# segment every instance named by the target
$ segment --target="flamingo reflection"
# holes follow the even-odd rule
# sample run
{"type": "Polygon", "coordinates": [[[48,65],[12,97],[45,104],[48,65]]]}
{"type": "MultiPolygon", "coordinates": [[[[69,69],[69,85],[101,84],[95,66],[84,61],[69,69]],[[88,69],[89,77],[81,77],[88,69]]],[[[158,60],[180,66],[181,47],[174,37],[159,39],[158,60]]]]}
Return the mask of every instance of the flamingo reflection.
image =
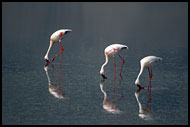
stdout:
{"type": "Polygon", "coordinates": [[[149,94],[148,99],[148,103],[146,108],[143,108],[143,106],[140,101],[139,98],[140,91],[144,89],[139,88],[135,93],[135,95],[137,102],[139,106],[139,112],[138,116],[143,119],[146,120],[151,120],[152,118],[152,113],[150,108],[151,104],[150,106],[151,103],[151,100],[150,91],[148,91],[148,96],[149,94]]]}
{"type": "MultiPolygon", "coordinates": [[[[123,93],[121,85],[122,78],[120,78],[119,83],[120,91],[121,95],[119,100],[123,99],[124,96],[123,93]]],[[[115,96],[116,81],[114,77],[114,83],[113,94],[112,98],[116,97],[115,96]]]]}
{"type": "Polygon", "coordinates": [[[107,93],[104,91],[103,86],[105,84],[103,84],[105,80],[106,79],[102,79],[100,82],[100,89],[101,91],[104,95],[103,105],[103,109],[104,109],[108,112],[110,113],[117,114],[121,112],[116,106],[113,101],[107,99],[107,93]]]}
{"type": "MultiPolygon", "coordinates": [[[[48,66],[44,66],[44,70],[45,70],[48,81],[49,89],[50,94],[51,94],[55,97],[61,99],[69,99],[68,95],[65,94],[65,93],[61,88],[62,75],[61,71],[63,70],[61,69],[60,69],[60,73],[59,82],[58,83],[54,83],[52,82],[48,73],[48,66]]],[[[55,66],[51,65],[52,70],[55,71],[54,68],[54,67],[55,66]]],[[[61,67],[62,64],[60,64],[60,68],[61,67]]]]}

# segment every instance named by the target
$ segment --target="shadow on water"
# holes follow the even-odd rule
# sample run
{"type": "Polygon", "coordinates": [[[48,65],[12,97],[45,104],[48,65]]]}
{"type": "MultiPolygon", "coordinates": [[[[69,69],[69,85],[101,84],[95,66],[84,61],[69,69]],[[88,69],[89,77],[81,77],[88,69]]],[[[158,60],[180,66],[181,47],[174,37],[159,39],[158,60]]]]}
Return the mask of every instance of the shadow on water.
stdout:
{"type": "Polygon", "coordinates": [[[64,91],[62,90],[61,85],[63,78],[62,74],[63,75],[62,63],[62,59],[60,59],[60,63],[59,72],[56,71],[53,64],[51,64],[51,66],[52,72],[56,74],[58,78],[58,83],[56,83],[52,81],[51,81],[50,77],[48,73],[48,68],[50,65],[49,66],[45,65],[44,67],[44,71],[45,70],[48,81],[49,89],[50,94],[57,98],[62,99],[69,99],[71,98],[67,95],[66,95],[64,91]]]}
{"type": "MultiPolygon", "coordinates": [[[[107,93],[106,92],[103,87],[104,87],[104,83],[106,79],[102,79],[100,82],[100,89],[101,91],[104,95],[103,105],[103,109],[110,113],[116,114],[120,114],[122,112],[116,105],[114,101],[111,100],[115,97],[115,80],[114,83],[114,89],[113,93],[114,97],[113,95],[112,99],[108,99],[107,93]]],[[[119,102],[123,97],[123,93],[121,87],[121,81],[123,80],[120,79],[119,83],[121,95],[119,99],[118,98],[119,102]]]]}
{"type": "Polygon", "coordinates": [[[151,102],[151,94],[150,96],[151,89],[149,89],[147,90],[148,94],[148,102],[145,108],[143,108],[142,101],[140,101],[139,97],[141,90],[145,90],[140,88],[135,92],[135,96],[139,107],[139,112],[138,116],[143,119],[146,120],[152,120],[153,118],[152,117],[151,102]]]}

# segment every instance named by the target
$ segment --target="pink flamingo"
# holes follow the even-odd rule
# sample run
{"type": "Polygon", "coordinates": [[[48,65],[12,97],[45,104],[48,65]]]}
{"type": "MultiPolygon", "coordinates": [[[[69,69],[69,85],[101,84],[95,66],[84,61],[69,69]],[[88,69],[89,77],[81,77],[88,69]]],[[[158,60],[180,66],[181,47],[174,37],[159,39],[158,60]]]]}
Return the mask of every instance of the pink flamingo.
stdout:
{"type": "Polygon", "coordinates": [[[145,68],[148,68],[149,75],[149,79],[150,77],[148,88],[147,86],[148,89],[151,88],[151,85],[150,85],[152,77],[152,67],[158,62],[162,60],[162,58],[154,56],[148,56],[146,57],[145,57],[142,59],[140,61],[141,68],[136,80],[135,83],[137,86],[143,89],[144,88],[140,86],[140,82],[139,79],[142,73],[145,68]]]}
{"type": "Polygon", "coordinates": [[[49,63],[54,61],[55,57],[59,54],[63,52],[64,49],[62,44],[61,43],[61,42],[65,36],[67,34],[71,32],[73,30],[69,29],[60,29],[62,30],[58,30],[52,34],[50,38],[50,42],[49,47],[45,56],[44,55],[44,60],[48,63],[45,65],[51,64],[49,63]],[[55,42],[59,42],[61,47],[60,53],[59,51],[57,54],[57,55],[52,58],[50,62],[49,60],[48,55],[50,51],[50,50],[54,43],[57,43],[55,42]]]}
{"type": "Polygon", "coordinates": [[[125,45],[117,44],[114,44],[107,46],[104,51],[105,55],[105,62],[101,67],[100,73],[104,79],[108,79],[107,78],[104,73],[104,68],[105,66],[108,62],[108,56],[113,56],[114,62],[114,80],[115,78],[115,70],[116,66],[115,61],[115,55],[117,55],[122,59],[123,63],[121,67],[120,74],[121,79],[122,77],[121,73],[122,71],[123,66],[125,62],[125,61],[119,54],[119,52],[123,49],[127,49],[129,48],[125,45]]]}

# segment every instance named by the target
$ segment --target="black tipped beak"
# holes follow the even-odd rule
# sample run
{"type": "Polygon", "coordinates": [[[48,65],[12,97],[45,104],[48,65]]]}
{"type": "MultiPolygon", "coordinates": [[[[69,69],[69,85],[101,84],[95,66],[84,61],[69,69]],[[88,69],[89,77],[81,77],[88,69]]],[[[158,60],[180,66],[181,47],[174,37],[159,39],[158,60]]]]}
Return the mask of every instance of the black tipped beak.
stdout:
{"type": "Polygon", "coordinates": [[[103,74],[101,74],[103,78],[103,79],[107,79],[107,77],[103,74]]]}
{"type": "Polygon", "coordinates": [[[45,59],[46,63],[45,66],[48,66],[50,63],[48,59],[45,59]]]}
{"type": "Polygon", "coordinates": [[[136,86],[140,89],[138,90],[144,89],[144,87],[142,87],[139,85],[136,86]]]}
{"type": "Polygon", "coordinates": [[[73,31],[70,29],[64,33],[67,34],[73,31]]]}
{"type": "Polygon", "coordinates": [[[127,47],[123,47],[120,49],[129,49],[127,47]]]}

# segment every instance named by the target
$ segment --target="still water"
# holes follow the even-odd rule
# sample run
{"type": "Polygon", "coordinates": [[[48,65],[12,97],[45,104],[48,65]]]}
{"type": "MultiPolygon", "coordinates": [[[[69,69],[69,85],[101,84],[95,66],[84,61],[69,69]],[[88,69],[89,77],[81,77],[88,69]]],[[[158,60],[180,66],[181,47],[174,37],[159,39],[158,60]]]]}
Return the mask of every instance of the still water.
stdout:
{"type": "MultiPolygon", "coordinates": [[[[187,35],[188,27],[187,16],[188,4],[184,2],[172,3],[141,3],[135,2],[115,3],[74,3],[76,2],[69,3],[65,2],[61,3],[10,3],[2,3],[2,121],[3,125],[12,124],[22,125],[27,124],[54,124],[58,125],[62,124],[69,125],[102,125],[106,124],[115,125],[137,125],[148,124],[152,125],[157,124],[175,125],[188,124],[188,40],[187,35]],[[49,38],[51,34],[57,30],[63,28],[69,28],[73,30],[62,42],[65,49],[62,54],[57,57],[53,63],[44,68],[45,61],[43,59],[49,45],[49,38]],[[103,81],[99,73],[101,65],[105,62],[104,53],[105,47],[114,43],[126,44],[130,48],[121,52],[121,56],[126,60],[122,73],[123,78],[120,80],[119,73],[122,64],[122,60],[116,56],[116,78],[114,81],[114,65],[112,56],[109,58],[109,62],[105,69],[105,73],[108,79],[103,81]],[[142,85],[146,88],[139,91],[135,85],[135,80],[140,70],[139,60],[148,55],[154,55],[163,58],[163,61],[156,65],[153,69],[153,76],[151,84],[151,91],[147,91],[148,79],[148,70],[144,71],[141,78],[142,85]]],[[[52,58],[60,49],[59,44],[55,44],[50,52],[49,58],[52,58]]]]}

